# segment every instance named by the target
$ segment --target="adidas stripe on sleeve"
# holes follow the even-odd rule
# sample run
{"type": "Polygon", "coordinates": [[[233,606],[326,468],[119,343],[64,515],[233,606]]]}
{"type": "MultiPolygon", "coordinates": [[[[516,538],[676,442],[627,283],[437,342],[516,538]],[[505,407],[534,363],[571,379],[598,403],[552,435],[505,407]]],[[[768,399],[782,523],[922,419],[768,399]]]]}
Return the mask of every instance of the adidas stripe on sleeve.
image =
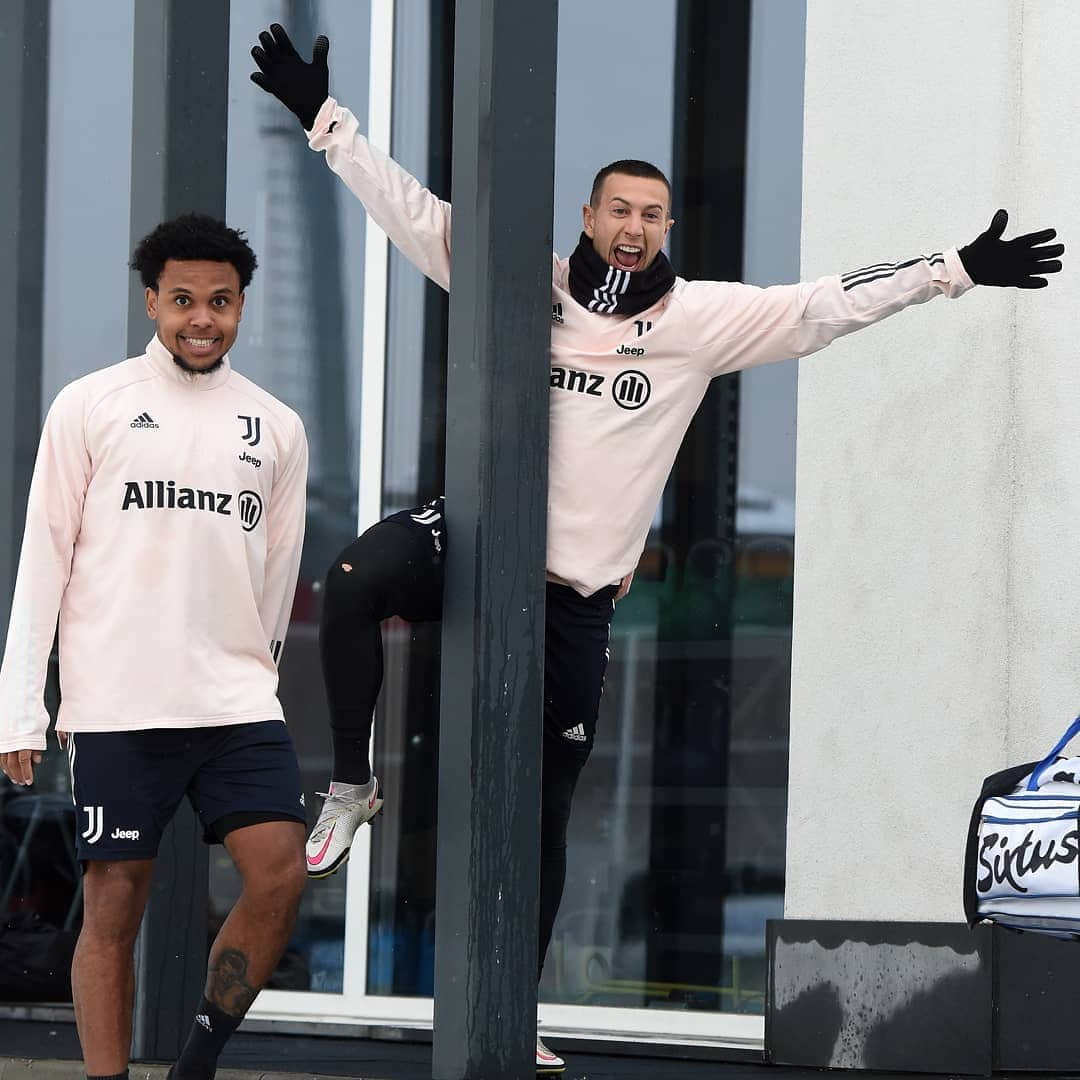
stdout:
{"type": "Polygon", "coordinates": [[[940,295],[954,299],[973,287],[955,248],[894,263],[878,263],[812,282],[763,288],[737,283],[689,282],[684,294],[697,331],[694,352],[704,360],[713,375],[815,352],[837,338],[940,295]]]}
{"type": "Polygon", "coordinates": [[[881,263],[866,267],[841,275],[844,291],[849,291],[856,287],[894,276],[900,271],[924,262],[931,266],[939,265],[944,266],[944,254],[939,252],[928,256],[923,256],[900,263],[885,264],[881,263]]]}
{"type": "Polygon", "coordinates": [[[302,422],[297,416],[290,452],[273,484],[267,517],[267,550],[263,591],[259,606],[259,614],[266,632],[270,651],[275,664],[279,664],[290,619],[299,570],[305,523],[308,464],[308,446],[302,422]]]}

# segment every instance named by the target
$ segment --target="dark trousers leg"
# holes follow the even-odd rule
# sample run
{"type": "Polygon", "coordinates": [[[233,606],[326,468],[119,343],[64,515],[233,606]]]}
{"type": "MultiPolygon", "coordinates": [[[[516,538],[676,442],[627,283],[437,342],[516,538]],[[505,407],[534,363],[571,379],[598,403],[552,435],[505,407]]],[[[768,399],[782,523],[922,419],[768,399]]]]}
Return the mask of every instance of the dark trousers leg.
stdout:
{"type": "Polygon", "coordinates": [[[538,980],[542,972],[565,885],[567,854],[567,833],[574,791],[582,769],[588,757],[588,752],[569,748],[545,732],[543,743],[540,871],[538,946],[538,980]]]}
{"type": "MultiPolygon", "coordinates": [[[[433,553],[430,537],[422,530],[383,520],[343,550],[327,574],[320,634],[320,649],[334,741],[334,780],[362,783],[371,775],[367,754],[374,710],[384,675],[380,621],[396,614],[410,621],[431,621],[442,617],[443,561],[433,553]]],[[[548,589],[545,680],[545,727],[543,740],[538,968],[542,969],[565,884],[567,833],[574,791],[592,745],[607,656],[612,589],[585,600],[560,585],[548,589]]]]}
{"type": "Polygon", "coordinates": [[[542,766],[541,862],[538,968],[542,970],[565,885],[568,824],[577,781],[592,749],[606,671],[615,585],[584,598],[566,586],[548,583],[546,598],[543,759],[542,766]]]}
{"type": "Polygon", "coordinates": [[[374,711],[383,678],[381,621],[395,614],[414,622],[441,618],[443,575],[442,559],[433,555],[430,538],[424,530],[410,528],[395,521],[382,521],[370,528],[339,554],[326,577],[319,641],[334,747],[333,779],[347,783],[365,783],[371,772],[368,750],[374,711]]]}

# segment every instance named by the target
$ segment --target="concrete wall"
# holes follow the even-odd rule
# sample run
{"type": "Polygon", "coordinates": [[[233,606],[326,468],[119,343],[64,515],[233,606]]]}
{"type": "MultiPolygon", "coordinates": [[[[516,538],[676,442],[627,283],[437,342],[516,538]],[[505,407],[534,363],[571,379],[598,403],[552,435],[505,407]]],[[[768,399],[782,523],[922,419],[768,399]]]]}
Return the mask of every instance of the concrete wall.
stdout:
{"type": "Polygon", "coordinates": [[[1076,354],[1080,331],[1080,76],[1073,61],[1080,38],[1080,7],[1067,0],[965,0],[858,5],[812,0],[808,6],[802,272],[803,279],[970,241],[1001,205],[1011,212],[1010,235],[1052,224],[1077,245],[1072,263],[1041,293],[979,288],[957,302],[935,301],[838,343],[801,366],[799,385],[795,610],[786,914],[790,917],[943,920],[961,919],[961,859],[967,816],[984,774],[1041,755],[1080,707],[1080,371],[1076,354]]]}

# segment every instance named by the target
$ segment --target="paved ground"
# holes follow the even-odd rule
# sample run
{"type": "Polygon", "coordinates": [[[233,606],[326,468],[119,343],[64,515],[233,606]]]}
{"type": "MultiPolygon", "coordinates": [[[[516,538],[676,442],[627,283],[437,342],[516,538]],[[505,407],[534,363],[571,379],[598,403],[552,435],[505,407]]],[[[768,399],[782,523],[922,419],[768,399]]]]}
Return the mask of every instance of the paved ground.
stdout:
{"type": "MultiPolygon", "coordinates": [[[[252,1034],[240,1032],[232,1038],[223,1055],[217,1080],[297,1079],[298,1075],[323,1078],[344,1077],[361,1080],[431,1080],[431,1044],[362,1039],[252,1034]]],[[[0,1020],[0,1080],[82,1080],[84,1075],[78,1061],[80,1054],[73,1024],[0,1020]],[[26,1064],[26,1059],[35,1059],[32,1067],[26,1064]]],[[[710,1062],[693,1062],[634,1058],[573,1053],[565,1080],[720,1080],[766,1080],[761,1066],[733,1066],[710,1062]]],[[[132,1067],[131,1080],[164,1080],[165,1067],[132,1067]]],[[[778,1080],[790,1070],[769,1070],[767,1080],[778,1080]]]]}
{"type": "MultiPolygon", "coordinates": [[[[323,1080],[339,1077],[355,1080],[430,1080],[431,1044],[352,1039],[238,1033],[231,1041],[222,1058],[217,1080],[323,1080]]],[[[881,1080],[913,1080],[911,1074],[847,1073],[774,1067],[756,1063],[739,1064],[570,1053],[566,1080],[812,1080],[853,1077],[881,1080]]],[[[73,1024],[0,1020],[0,1080],[84,1080],[78,1045],[73,1024]]],[[[165,1066],[132,1066],[131,1080],[165,1080],[165,1066]]]]}

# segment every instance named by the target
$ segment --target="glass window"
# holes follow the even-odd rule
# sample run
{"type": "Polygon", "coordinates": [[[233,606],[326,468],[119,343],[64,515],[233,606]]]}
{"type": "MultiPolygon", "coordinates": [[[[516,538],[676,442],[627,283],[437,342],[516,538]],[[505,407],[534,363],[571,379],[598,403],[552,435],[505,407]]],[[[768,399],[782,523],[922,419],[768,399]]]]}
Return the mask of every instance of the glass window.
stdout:
{"type": "MultiPolygon", "coordinates": [[[[722,380],[709,417],[697,424],[695,463],[669,484],[631,593],[617,608],[598,742],[578,788],[571,827],[567,886],[541,988],[543,1003],[761,1013],[764,987],[764,920],[783,913],[794,468],[793,364],[747,378],[722,380]]],[[[686,190],[707,178],[685,175],[687,155],[676,146],[678,5],[607,1],[560,7],[554,243],[562,255],[574,249],[581,229],[581,210],[597,167],[623,156],[652,160],[686,190]],[[596,42],[602,38],[620,62],[603,70],[605,96],[618,104],[604,126],[582,104],[596,94],[596,42]]],[[[418,996],[431,993],[434,907],[435,756],[438,708],[438,628],[394,621],[384,626],[386,680],[377,718],[375,769],[401,798],[389,801],[373,837],[368,950],[368,993],[418,996]]],[[[394,252],[391,260],[383,513],[417,503],[441,491],[441,436],[445,424],[443,384],[445,299],[394,252]]],[[[448,191],[444,102],[449,96],[428,64],[449,24],[433,25],[420,5],[397,13],[393,155],[442,196],[448,191]]],[[[776,202],[748,200],[746,265],[762,284],[798,278],[798,193],[793,227],[776,202]],[[778,246],[788,261],[775,267],[778,246]]],[[[788,133],[755,156],[730,147],[747,188],[777,163],[777,145],[800,159],[802,142],[788,133]]],[[[755,24],[753,65],[775,60],[776,43],[755,24]]],[[[753,137],[771,118],[759,105],[747,117],[753,137]]],[[[801,110],[801,64],[791,92],[801,110]]]]}
{"type": "MultiPolygon", "coordinates": [[[[393,797],[388,799],[372,836],[369,910],[367,989],[371,995],[429,996],[433,993],[436,757],[440,670],[440,625],[409,624],[395,618],[384,625],[384,685],[376,713],[374,770],[393,797]]],[[[448,295],[426,279],[394,248],[389,253],[385,430],[381,512],[385,515],[426,501],[442,493],[445,455],[445,378],[448,295]]],[[[453,5],[396,4],[392,149],[393,157],[442,198],[449,198],[450,160],[449,62],[453,55],[453,5]]]]}
{"type": "MultiPolygon", "coordinates": [[[[765,1006],[765,920],[783,914],[794,504],[794,370],[788,365],[717,380],[696,417],[663,498],[630,594],[618,606],[612,628],[611,657],[595,749],[575,797],[566,891],[541,989],[545,1002],[762,1014],[765,1006]]],[[[747,111],[747,139],[701,155],[691,139],[730,140],[743,130],[731,115],[707,119],[705,132],[687,127],[671,158],[677,228],[698,230],[701,244],[738,244],[730,274],[762,283],[797,279],[800,130],[760,142],[774,121],[755,96],[761,91],[760,67],[774,59],[777,33],[755,3],[750,21],[749,100],[731,96],[726,106],[747,111]],[[708,192],[723,183],[747,193],[745,230],[708,214],[708,192]],[[791,202],[752,197],[768,170],[790,171],[793,155],[796,189],[778,192],[794,200],[794,230],[789,227],[791,202]],[[775,265],[778,246],[788,262],[775,265]]],[[[656,68],[655,32],[647,43],[629,43],[620,55],[634,70],[653,54],[649,88],[674,114],[689,107],[677,94],[699,92],[670,66],[656,68]]],[[[802,62],[794,72],[769,69],[801,112],[802,62]]],[[[575,63],[586,94],[592,72],[587,58],[560,57],[560,95],[575,63]]],[[[557,176],[572,153],[567,127],[560,126],[557,176]]],[[[708,56],[705,65],[746,64],[747,57],[708,56]]],[[[687,276],[697,276],[683,263],[676,233],[675,268],[687,276]]],[[[637,156],[630,145],[607,156],[637,156]]],[[[664,156],[642,152],[663,167],[664,156]]],[[[801,25],[787,35],[801,42],[801,25]]],[[[584,116],[580,139],[590,137],[584,116]]]]}
{"type": "MultiPolygon", "coordinates": [[[[131,89],[134,0],[94,8],[71,0],[52,0],[49,6],[44,287],[41,408],[46,409],[61,386],[89,371],[121,360],[125,354],[128,290],[131,89]]],[[[76,809],[72,802],[66,758],[50,735],[50,746],[30,788],[17,787],[0,777],[0,1002],[71,1002],[70,958],[81,926],[82,875],[75,856],[76,809]]],[[[46,700],[54,719],[58,704],[55,656],[46,700]]]]}
{"type": "MultiPolygon", "coordinates": [[[[794,513],[794,364],[721,380],[695,424],[692,447],[664,495],[630,595],[617,607],[598,740],[575,799],[566,889],[540,991],[546,1004],[707,1012],[762,1012],[765,918],[782,915],[794,513]]],[[[318,0],[249,0],[231,7],[227,220],[247,232],[260,261],[233,359],[235,366],[304,416],[311,449],[307,538],[293,618],[281,669],[281,696],[300,759],[312,825],[332,759],[317,643],[321,580],[332,559],[356,534],[361,483],[360,442],[364,368],[366,225],[363,209],[306,143],[295,118],[249,82],[251,44],[270,21],[284,22],[302,49],[321,31],[332,37],[333,92],[362,119],[368,115],[373,9],[318,0]]],[[[393,797],[354,853],[353,900],[344,873],[312,885],[272,989],[369,995],[364,1015],[417,1019],[403,998],[427,998],[433,989],[436,765],[440,627],[392,621],[385,626],[385,680],[376,723],[374,768],[393,797]]],[[[46,248],[44,402],[69,380],[125,355],[129,271],[130,122],[131,70],[134,0],[89,12],[72,0],[52,0],[46,248]]],[[[680,142],[680,2],[598,0],[560,9],[554,239],[561,255],[573,250],[595,168],[620,157],[644,157],[666,170],[681,191],[705,184],[680,142]],[[603,125],[582,104],[596,99],[599,78],[610,106],[603,125]]],[[[0,783],[0,1000],[70,1000],[70,954],[79,925],[81,878],[72,856],[75,820],[61,755],[52,752],[30,792],[0,783]]],[[[802,28],[753,2],[749,84],[746,144],[727,147],[746,192],[742,278],[765,284],[797,277],[802,28]]],[[[446,296],[391,250],[385,310],[386,340],[380,512],[389,513],[440,494],[444,469],[446,296]]],[[[392,153],[440,196],[448,196],[453,8],[449,3],[395,4],[392,153]]],[[[239,893],[239,880],[223,848],[211,854],[210,927],[214,933],[239,893]]],[[[359,1015],[353,998],[340,1016],[359,1015]]]]}
{"type": "Polygon", "coordinates": [[[129,287],[132,87],[134,0],[97,7],[72,0],[50,0],[50,37],[46,205],[46,263],[44,301],[42,405],[45,410],[61,387],[76,378],[124,359],[126,352],[129,287]]]}
{"type": "MultiPolygon", "coordinates": [[[[308,145],[299,123],[281,104],[251,83],[251,47],[272,21],[284,24],[302,51],[322,32],[332,38],[333,91],[361,117],[367,113],[369,16],[366,6],[274,0],[232,4],[230,36],[227,221],[246,231],[260,264],[248,293],[240,335],[230,357],[236,368],[296,410],[305,421],[310,453],[306,538],[293,616],[281,664],[279,693],[301,764],[310,825],[314,824],[330,774],[330,741],[318,649],[321,581],[335,554],[356,535],[359,427],[363,329],[365,218],[361,207],[308,145]]],[[[273,989],[340,993],[344,988],[346,876],[343,872],[306,891],[293,939],[270,984],[273,989]]],[[[222,847],[211,848],[210,887],[211,934],[217,930],[239,893],[239,878],[222,847]]]]}

